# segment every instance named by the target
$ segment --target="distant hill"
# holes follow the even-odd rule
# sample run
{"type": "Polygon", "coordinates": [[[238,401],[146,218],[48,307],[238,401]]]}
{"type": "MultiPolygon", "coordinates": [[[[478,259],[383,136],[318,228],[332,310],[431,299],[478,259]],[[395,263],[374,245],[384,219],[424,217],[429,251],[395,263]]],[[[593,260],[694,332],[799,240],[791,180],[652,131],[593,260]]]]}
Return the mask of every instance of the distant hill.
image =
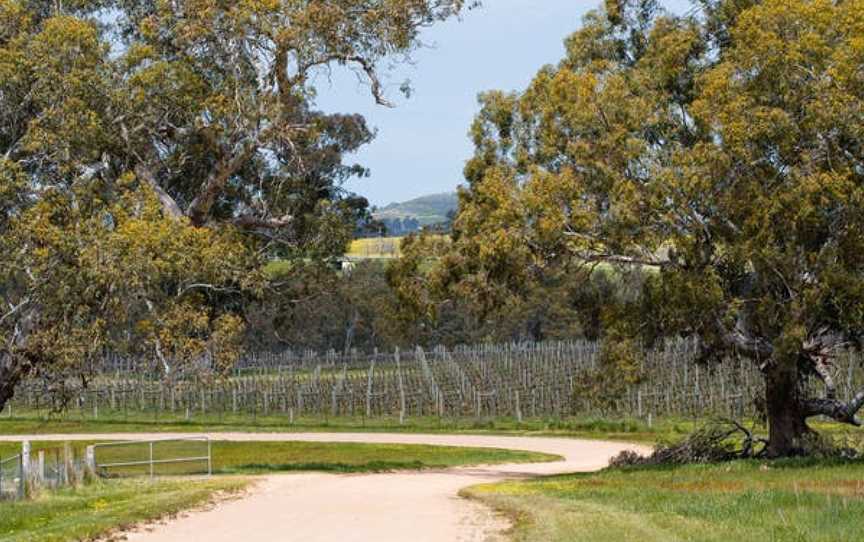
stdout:
{"type": "Polygon", "coordinates": [[[392,203],[382,208],[376,210],[373,214],[374,218],[383,222],[387,225],[391,234],[399,235],[416,231],[423,227],[448,222],[448,213],[456,210],[458,203],[458,197],[456,193],[442,193],[423,196],[400,203],[392,203]]]}
{"type": "Polygon", "coordinates": [[[392,203],[375,211],[374,215],[376,219],[415,218],[423,225],[429,225],[447,220],[447,214],[458,207],[458,195],[454,192],[428,195],[399,203],[392,203]]]}

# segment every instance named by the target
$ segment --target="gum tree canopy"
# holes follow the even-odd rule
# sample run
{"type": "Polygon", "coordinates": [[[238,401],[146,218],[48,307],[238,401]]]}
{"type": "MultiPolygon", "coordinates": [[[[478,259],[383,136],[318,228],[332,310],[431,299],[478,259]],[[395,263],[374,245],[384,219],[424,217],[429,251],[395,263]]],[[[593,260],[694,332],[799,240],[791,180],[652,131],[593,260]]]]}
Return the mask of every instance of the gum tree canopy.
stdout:
{"type": "Polygon", "coordinates": [[[341,156],[369,141],[373,135],[359,115],[327,115],[313,110],[315,77],[326,80],[327,67],[340,66],[354,70],[378,103],[387,104],[379,66],[402,59],[417,47],[420,28],[459,13],[463,0],[62,0],[0,0],[0,409],[11,396],[16,384],[29,375],[41,376],[59,388],[105,350],[148,352],[169,373],[205,354],[216,364],[231,362],[243,325],[237,311],[240,296],[262,290],[261,260],[275,251],[304,257],[341,250],[356,216],[367,204],[340,191],[341,181],[364,170],[342,163],[341,156]]]}
{"type": "Polygon", "coordinates": [[[716,359],[733,352],[751,358],[764,374],[770,434],[767,452],[775,457],[801,452],[810,431],[805,420],[818,415],[857,425],[864,392],[841,398],[832,380],[831,361],[837,349],[860,344],[864,316],[864,0],[700,0],[689,15],[666,15],[653,0],[607,0],[604,9],[588,16],[582,29],[566,40],[566,57],[559,65],[542,68],[528,89],[520,94],[486,93],[472,131],[478,151],[465,170],[469,182],[455,226],[454,248],[468,258],[477,253],[494,264],[509,251],[501,225],[494,222],[501,214],[520,217],[513,233],[526,239],[519,246],[543,256],[564,254],[587,265],[643,266],[653,270],[644,294],[652,311],[641,323],[658,334],[679,333],[701,337],[706,356],[716,359]],[[811,392],[810,380],[821,381],[821,393],[811,392]],[[476,239],[485,239],[482,250],[476,250],[476,239]]]}

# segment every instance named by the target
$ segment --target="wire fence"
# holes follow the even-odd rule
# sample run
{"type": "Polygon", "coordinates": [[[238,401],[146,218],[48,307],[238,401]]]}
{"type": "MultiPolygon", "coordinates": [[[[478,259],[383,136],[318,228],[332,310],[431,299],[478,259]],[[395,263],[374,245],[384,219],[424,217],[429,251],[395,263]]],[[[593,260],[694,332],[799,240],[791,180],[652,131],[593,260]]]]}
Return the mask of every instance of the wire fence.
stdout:
{"type": "MultiPolygon", "coordinates": [[[[151,420],[275,416],[292,424],[297,417],[323,419],[332,417],[389,418],[432,417],[470,418],[491,417],[560,418],[585,415],[648,417],[653,416],[727,415],[744,416],[756,414],[765,389],[761,373],[750,359],[733,356],[711,366],[694,363],[699,354],[698,343],[680,339],[639,354],[639,380],[609,394],[591,392],[591,382],[600,366],[601,349],[597,343],[581,341],[547,343],[487,345],[449,349],[443,347],[373,354],[257,353],[246,356],[229,377],[165,378],[154,371],[152,362],[117,358],[107,361],[84,388],[70,388],[72,411],[84,418],[148,416],[151,420]]],[[[839,395],[849,397],[864,386],[861,354],[853,350],[841,352],[834,360],[833,371],[839,395]]],[[[12,410],[49,413],[58,410],[57,400],[40,381],[30,381],[19,387],[6,414],[12,416],[12,410]]]]}
{"type": "Polygon", "coordinates": [[[22,499],[36,491],[43,488],[54,489],[72,484],[83,478],[83,465],[80,461],[76,462],[68,445],[66,450],[60,448],[31,451],[30,444],[25,442],[22,446],[22,453],[7,459],[0,461],[0,500],[15,500],[22,499]]]}
{"type": "Polygon", "coordinates": [[[210,438],[202,435],[181,438],[103,443],[94,444],[78,450],[69,442],[60,447],[33,450],[29,441],[21,442],[21,453],[0,461],[0,500],[21,500],[36,494],[41,490],[75,486],[95,477],[105,478],[208,475],[212,474],[212,448],[210,438]]]}
{"type": "Polygon", "coordinates": [[[5,500],[10,500],[23,498],[25,489],[24,484],[22,457],[20,454],[4,459],[0,459],[0,501],[5,500]]]}
{"type": "Polygon", "coordinates": [[[72,484],[84,477],[84,461],[77,457],[73,448],[68,444],[61,447],[39,450],[31,455],[31,465],[30,470],[34,485],[43,488],[55,489],[72,484]]]}
{"type": "Polygon", "coordinates": [[[93,470],[99,476],[105,478],[178,475],[212,474],[212,446],[208,437],[189,437],[141,441],[126,441],[93,445],[93,470]]]}

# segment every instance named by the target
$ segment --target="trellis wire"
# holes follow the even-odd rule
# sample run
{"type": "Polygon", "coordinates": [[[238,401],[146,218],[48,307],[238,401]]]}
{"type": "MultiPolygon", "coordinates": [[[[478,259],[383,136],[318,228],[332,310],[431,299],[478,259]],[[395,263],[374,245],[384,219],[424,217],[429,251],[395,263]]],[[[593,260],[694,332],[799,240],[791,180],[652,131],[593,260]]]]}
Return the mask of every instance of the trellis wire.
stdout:
{"type": "MultiPolygon", "coordinates": [[[[401,422],[412,417],[466,418],[497,417],[558,419],[570,416],[594,415],[638,417],[714,415],[749,416],[757,412],[757,399],[763,395],[763,381],[755,363],[745,358],[732,357],[712,366],[695,364],[699,344],[690,340],[678,340],[641,352],[642,380],[614,398],[583,394],[579,385],[599,365],[600,345],[585,341],[499,344],[366,354],[356,352],[319,354],[312,352],[252,353],[243,358],[229,377],[165,379],[154,373],[151,362],[108,355],[86,388],[73,389],[73,409],[88,419],[118,413],[192,419],[199,416],[284,416],[289,424],[298,417],[327,419],[331,417],[398,418],[401,422]]],[[[839,394],[849,396],[864,385],[860,355],[852,350],[836,356],[834,370],[839,394]]],[[[37,380],[20,385],[9,409],[47,411],[57,407],[56,398],[37,380]]]]}

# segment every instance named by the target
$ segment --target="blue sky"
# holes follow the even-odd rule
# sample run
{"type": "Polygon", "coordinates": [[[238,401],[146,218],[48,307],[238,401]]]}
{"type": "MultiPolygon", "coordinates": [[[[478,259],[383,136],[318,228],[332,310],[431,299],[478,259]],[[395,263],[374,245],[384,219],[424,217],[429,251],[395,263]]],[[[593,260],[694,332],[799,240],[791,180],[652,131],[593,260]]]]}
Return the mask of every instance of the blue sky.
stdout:
{"type": "MultiPolygon", "coordinates": [[[[484,0],[484,7],[466,13],[461,20],[451,20],[426,30],[421,38],[428,46],[413,56],[414,64],[397,66],[386,78],[389,99],[397,105],[391,109],[375,105],[366,87],[348,70],[319,75],[318,107],[327,112],[355,112],[363,114],[379,134],[375,141],[348,159],[371,169],[371,177],[350,181],[348,188],[367,197],[373,205],[384,205],[422,195],[455,190],[463,181],[462,170],[473,149],[466,133],[477,110],[477,94],[488,89],[522,90],[542,65],[557,62],[563,55],[563,39],[580,26],[583,15],[602,0],[484,0]],[[398,90],[405,79],[410,79],[414,92],[408,100],[398,90]]],[[[681,11],[690,4],[685,0],[665,0],[664,5],[672,11],[681,11]]]]}

